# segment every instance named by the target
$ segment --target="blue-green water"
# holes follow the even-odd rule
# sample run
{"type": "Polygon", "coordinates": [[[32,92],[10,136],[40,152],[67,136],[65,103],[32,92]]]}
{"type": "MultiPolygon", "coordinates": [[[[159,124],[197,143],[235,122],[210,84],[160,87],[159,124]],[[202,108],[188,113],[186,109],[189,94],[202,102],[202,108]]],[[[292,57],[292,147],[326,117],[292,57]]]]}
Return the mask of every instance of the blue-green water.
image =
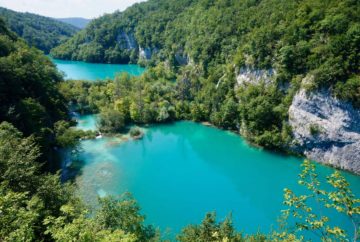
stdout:
{"type": "Polygon", "coordinates": [[[96,131],[96,129],[97,115],[79,115],[76,113],[74,113],[74,118],[76,119],[77,123],[77,128],[83,130],[87,131],[91,130],[92,131],[96,131]]]}
{"type": "Polygon", "coordinates": [[[115,75],[124,72],[130,73],[128,74],[132,75],[137,76],[143,73],[145,69],[138,65],[130,64],[123,64],[125,65],[117,64],[108,64],[88,63],[80,61],[71,61],[55,59],[52,58],[52,61],[56,64],[57,68],[65,74],[65,79],[82,80],[89,80],[93,81],[95,80],[114,79],[115,75]]]}
{"type": "MultiPolygon", "coordinates": [[[[152,126],[147,129],[142,140],[132,140],[121,142],[115,138],[106,138],[82,141],[82,150],[81,157],[85,164],[76,180],[81,195],[89,204],[93,204],[98,196],[104,196],[110,194],[120,194],[127,191],[131,192],[140,204],[142,211],[147,217],[146,222],[157,226],[166,234],[173,238],[183,227],[189,224],[199,223],[207,212],[215,210],[220,220],[231,212],[236,228],[246,233],[254,233],[258,231],[267,232],[276,227],[276,221],[282,208],[283,190],[286,186],[299,194],[305,191],[297,184],[298,176],[301,170],[301,159],[290,156],[284,156],[267,152],[250,146],[238,135],[196,123],[183,121],[172,124],[152,126]]],[[[343,172],[357,196],[360,196],[360,177],[343,172]]],[[[344,217],[337,215],[331,218],[334,223],[346,228],[351,228],[350,222],[344,217]]],[[[333,168],[317,165],[319,176],[324,177],[334,171],[333,168]]],[[[329,212],[331,216],[335,213],[329,212]]]]}

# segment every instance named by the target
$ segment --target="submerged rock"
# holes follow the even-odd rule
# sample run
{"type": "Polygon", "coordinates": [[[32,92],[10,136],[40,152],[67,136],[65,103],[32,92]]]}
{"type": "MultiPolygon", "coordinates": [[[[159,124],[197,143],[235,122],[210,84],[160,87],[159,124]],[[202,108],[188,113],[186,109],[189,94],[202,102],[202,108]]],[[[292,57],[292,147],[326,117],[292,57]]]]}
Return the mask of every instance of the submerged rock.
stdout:
{"type": "Polygon", "coordinates": [[[291,148],[295,151],[303,154],[309,158],[316,161],[360,174],[360,110],[355,108],[349,103],[342,102],[331,96],[330,92],[326,90],[315,92],[308,94],[303,90],[300,90],[295,96],[289,110],[289,122],[293,130],[294,140],[293,144],[291,148]]]}

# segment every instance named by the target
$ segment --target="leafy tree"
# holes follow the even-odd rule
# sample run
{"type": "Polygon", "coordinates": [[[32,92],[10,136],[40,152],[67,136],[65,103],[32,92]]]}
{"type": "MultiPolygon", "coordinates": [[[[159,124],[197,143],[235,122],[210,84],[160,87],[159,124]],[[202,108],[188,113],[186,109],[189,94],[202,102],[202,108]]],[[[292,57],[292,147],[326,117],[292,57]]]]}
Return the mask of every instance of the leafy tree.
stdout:
{"type": "Polygon", "coordinates": [[[343,100],[349,101],[355,105],[355,107],[360,107],[360,76],[354,76],[346,81],[345,83],[338,82],[335,87],[335,95],[339,98],[343,100]]]}
{"type": "Polygon", "coordinates": [[[190,225],[184,228],[177,238],[181,242],[187,242],[196,241],[200,242],[219,241],[244,242],[242,241],[256,241],[260,242],[262,241],[266,241],[266,236],[260,234],[245,236],[243,237],[240,233],[236,232],[234,228],[231,220],[231,216],[226,218],[223,222],[216,222],[216,217],[215,213],[208,213],[200,225],[190,225]]]}
{"type": "Polygon", "coordinates": [[[62,119],[66,119],[67,109],[65,100],[57,89],[56,84],[63,80],[53,63],[39,51],[33,48],[29,48],[26,44],[7,29],[3,21],[0,21],[0,49],[0,121],[6,121],[11,123],[27,136],[32,135],[40,145],[42,156],[38,159],[42,159],[46,156],[50,156],[52,152],[51,146],[54,144],[53,124],[62,119]]]}
{"type": "Polygon", "coordinates": [[[121,112],[116,110],[110,109],[103,109],[100,113],[97,125],[98,125],[100,131],[107,133],[113,133],[121,131],[125,128],[125,115],[121,112]]]}
{"type": "Polygon", "coordinates": [[[0,187],[0,204],[1,212],[0,221],[1,225],[0,233],[0,237],[2,241],[34,241],[36,238],[36,222],[39,216],[39,213],[43,207],[43,205],[38,197],[28,198],[28,194],[25,192],[16,192],[9,190],[2,184],[0,187]]]}
{"type": "MultiPolygon", "coordinates": [[[[0,181],[0,207],[1,212],[0,221],[2,225],[0,229],[0,240],[5,241],[117,241],[147,241],[156,240],[157,234],[153,227],[143,225],[144,217],[139,213],[140,209],[134,199],[127,195],[117,199],[111,197],[100,199],[100,207],[98,211],[88,211],[79,199],[74,194],[75,187],[70,184],[62,184],[58,174],[54,175],[41,173],[39,164],[35,161],[40,151],[32,137],[24,138],[16,128],[9,123],[3,122],[0,126],[0,170],[2,175],[0,181]]],[[[65,129],[64,124],[56,124],[65,129]]]]}
{"type": "Polygon", "coordinates": [[[294,192],[289,189],[284,190],[285,205],[289,208],[283,211],[283,219],[287,220],[289,216],[293,216],[296,220],[296,226],[294,231],[290,231],[291,234],[295,234],[300,231],[311,231],[323,241],[344,241],[350,238],[341,227],[329,225],[329,218],[321,213],[309,204],[311,200],[315,202],[318,205],[319,209],[329,209],[334,208],[336,211],[345,215],[349,218],[353,225],[353,236],[352,241],[357,241],[359,235],[358,235],[360,208],[360,199],[357,199],[349,187],[349,183],[336,171],[331,175],[327,177],[327,182],[331,185],[332,189],[328,191],[321,188],[318,176],[315,171],[315,165],[307,160],[302,165],[304,168],[300,176],[299,184],[305,186],[310,192],[310,194],[302,195],[295,195],[294,192]]]}
{"type": "Polygon", "coordinates": [[[1,182],[5,182],[8,188],[18,192],[32,191],[36,190],[37,180],[36,176],[40,166],[36,161],[39,156],[39,149],[35,142],[34,138],[30,137],[23,139],[21,133],[13,126],[6,122],[0,123],[0,171],[2,175],[0,179],[1,182]]]}
{"type": "Polygon", "coordinates": [[[28,13],[23,13],[17,12],[4,8],[0,8],[0,17],[3,18],[11,30],[13,31],[21,37],[31,46],[33,46],[43,51],[47,54],[49,53],[51,49],[62,43],[70,37],[74,35],[79,29],[73,26],[56,20],[52,18],[44,17],[39,15],[28,13]]]}

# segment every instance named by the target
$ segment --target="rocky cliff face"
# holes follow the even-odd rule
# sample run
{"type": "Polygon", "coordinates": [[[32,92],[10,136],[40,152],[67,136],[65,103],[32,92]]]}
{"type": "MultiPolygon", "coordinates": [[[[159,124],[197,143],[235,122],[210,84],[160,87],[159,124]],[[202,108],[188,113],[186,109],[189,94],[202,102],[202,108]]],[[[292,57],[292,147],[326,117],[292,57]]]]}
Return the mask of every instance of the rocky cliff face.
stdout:
{"type": "Polygon", "coordinates": [[[137,47],[137,43],[133,34],[131,33],[126,33],[123,31],[121,31],[117,36],[117,42],[121,48],[129,50],[138,48],[137,47]]]}
{"type": "Polygon", "coordinates": [[[264,83],[266,84],[270,84],[274,79],[275,74],[276,76],[276,72],[274,69],[264,70],[259,69],[255,69],[248,67],[242,67],[238,72],[236,76],[237,84],[239,86],[243,85],[247,83],[252,84],[258,84],[262,81],[266,82],[264,83]]]}
{"type": "Polygon", "coordinates": [[[158,50],[156,48],[154,49],[146,47],[144,48],[139,45],[134,35],[134,33],[130,32],[131,33],[127,33],[123,31],[119,31],[121,32],[117,35],[117,42],[122,49],[129,50],[138,49],[139,51],[139,58],[142,59],[146,60],[150,60],[153,54],[157,53],[158,50]]]}
{"type": "Polygon", "coordinates": [[[141,59],[150,60],[152,56],[152,50],[149,48],[142,48],[140,45],[139,50],[139,56],[141,59]]]}
{"type": "Polygon", "coordinates": [[[321,91],[308,94],[303,90],[300,90],[295,96],[289,110],[289,122],[293,129],[294,139],[292,149],[303,154],[309,158],[316,161],[360,174],[360,110],[354,108],[351,104],[342,102],[332,97],[329,91],[321,91]]]}
{"type": "MultiPolygon", "coordinates": [[[[308,158],[322,163],[360,174],[360,109],[355,109],[350,103],[346,103],[338,100],[331,95],[330,91],[326,90],[312,92],[308,94],[302,88],[295,96],[289,110],[289,122],[293,131],[294,139],[290,147],[294,152],[302,154],[308,158]]],[[[274,69],[264,70],[245,67],[238,70],[236,74],[237,86],[241,86],[249,84],[256,85],[263,82],[267,85],[271,84],[276,77],[276,72],[274,69]]],[[[304,85],[311,81],[312,77],[308,76],[302,80],[304,85]]],[[[281,86],[278,88],[287,88],[281,86]]]]}

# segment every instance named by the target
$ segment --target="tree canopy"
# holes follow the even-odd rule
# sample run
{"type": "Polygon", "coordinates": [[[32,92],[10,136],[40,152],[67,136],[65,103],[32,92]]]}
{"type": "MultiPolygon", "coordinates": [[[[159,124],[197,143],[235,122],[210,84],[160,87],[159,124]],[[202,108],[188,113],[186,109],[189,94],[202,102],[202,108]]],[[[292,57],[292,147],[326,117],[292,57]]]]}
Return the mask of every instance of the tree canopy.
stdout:
{"type": "MultiPolygon", "coordinates": [[[[163,83],[165,89],[175,100],[164,99],[174,107],[177,118],[199,121],[208,121],[221,128],[238,130],[252,142],[271,149],[286,149],[291,139],[291,129],[288,123],[288,109],[296,92],[301,88],[310,92],[322,89],[330,89],[333,95],[359,108],[360,84],[359,70],[360,62],[360,34],[359,1],[353,0],[334,1],[307,0],[303,1],[289,0],[247,0],[243,1],[233,0],[220,1],[212,0],[150,0],[131,7],[124,11],[105,15],[92,21],[89,26],[61,45],[52,50],[52,55],[59,58],[93,62],[122,63],[137,62],[171,74],[164,76],[151,76],[155,81],[165,79],[171,82],[176,80],[176,84],[163,83]],[[266,83],[261,82],[238,83],[237,77],[243,70],[258,71],[267,71],[274,74],[266,83]],[[148,52],[150,59],[144,59],[143,52],[148,52]]],[[[129,106],[131,119],[137,122],[153,121],[155,107],[138,101],[129,106]],[[138,108],[151,111],[138,113],[138,108]]],[[[173,116],[164,112],[158,120],[172,120],[173,116]]],[[[165,108],[156,106],[157,111],[165,108]]]]}
{"type": "Polygon", "coordinates": [[[7,24],[11,30],[15,32],[19,36],[26,40],[27,43],[31,46],[33,46],[43,51],[47,54],[49,53],[51,49],[57,46],[62,43],[77,32],[79,29],[73,26],[51,18],[29,13],[23,13],[17,12],[4,8],[0,7],[0,18],[4,19],[7,24]]]}

